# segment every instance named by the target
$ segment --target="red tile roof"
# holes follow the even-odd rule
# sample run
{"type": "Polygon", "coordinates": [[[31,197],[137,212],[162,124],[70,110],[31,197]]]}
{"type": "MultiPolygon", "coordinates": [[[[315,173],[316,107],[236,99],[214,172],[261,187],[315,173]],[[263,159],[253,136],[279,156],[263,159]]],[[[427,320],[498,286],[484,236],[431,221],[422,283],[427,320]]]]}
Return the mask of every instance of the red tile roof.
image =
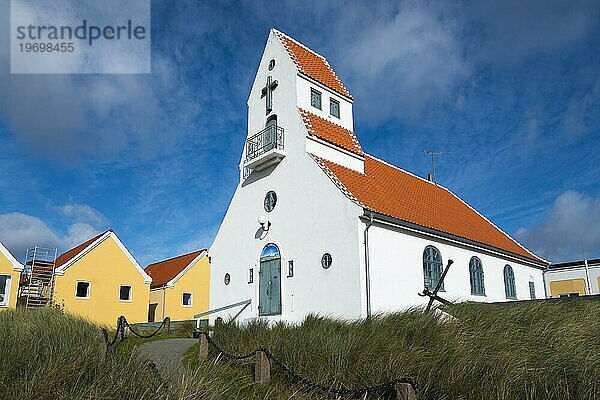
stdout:
{"type": "Polygon", "coordinates": [[[182,255],[155,263],[151,264],[146,267],[145,271],[152,279],[151,288],[161,287],[165,285],[174,278],[190,264],[197,256],[206,251],[206,249],[202,249],[194,252],[182,255]]]}
{"type": "Polygon", "coordinates": [[[317,163],[348,198],[369,210],[438,231],[450,234],[512,253],[537,262],[547,263],[530,252],[447,189],[388,164],[369,155],[365,155],[364,174],[312,155],[317,163]]]}
{"type": "Polygon", "coordinates": [[[358,155],[365,155],[355,133],[336,124],[322,118],[303,109],[299,109],[301,115],[307,129],[310,134],[318,137],[328,142],[336,145],[348,151],[358,155]]]}
{"type": "Polygon", "coordinates": [[[342,95],[351,99],[354,99],[342,82],[324,57],[316,53],[294,39],[286,35],[279,31],[274,30],[276,34],[301,73],[306,75],[342,95]]]}
{"type": "Polygon", "coordinates": [[[69,261],[74,257],[81,252],[87,247],[108,232],[113,232],[110,229],[106,231],[99,234],[85,242],[84,242],[77,246],[63,253],[57,257],[55,264],[55,269],[61,266],[69,261]]]}

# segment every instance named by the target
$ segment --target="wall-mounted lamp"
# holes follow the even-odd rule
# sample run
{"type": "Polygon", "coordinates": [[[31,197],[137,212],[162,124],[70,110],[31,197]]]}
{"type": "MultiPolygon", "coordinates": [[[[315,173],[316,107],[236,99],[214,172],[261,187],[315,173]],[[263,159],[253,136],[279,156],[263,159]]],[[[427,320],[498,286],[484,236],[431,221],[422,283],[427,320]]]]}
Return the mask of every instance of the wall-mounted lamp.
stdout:
{"type": "Polygon", "coordinates": [[[258,223],[260,224],[263,231],[268,232],[271,225],[271,223],[266,217],[261,215],[258,219],[258,223]]]}

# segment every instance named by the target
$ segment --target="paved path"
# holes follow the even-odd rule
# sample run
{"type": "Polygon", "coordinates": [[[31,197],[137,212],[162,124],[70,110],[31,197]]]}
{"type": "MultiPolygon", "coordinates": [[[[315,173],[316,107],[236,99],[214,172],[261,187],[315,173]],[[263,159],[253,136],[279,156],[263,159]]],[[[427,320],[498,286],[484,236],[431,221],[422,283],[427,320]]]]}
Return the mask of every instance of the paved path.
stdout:
{"type": "Polygon", "coordinates": [[[144,360],[150,360],[156,365],[162,377],[172,383],[179,384],[186,373],[186,369],[183,365],[182,360],[184,354],[190,347],[198,342],[198,339],[188,338],[176,338],[172,339],[157,340],[138,345],[135,351],[136,356],[144,360]]]}

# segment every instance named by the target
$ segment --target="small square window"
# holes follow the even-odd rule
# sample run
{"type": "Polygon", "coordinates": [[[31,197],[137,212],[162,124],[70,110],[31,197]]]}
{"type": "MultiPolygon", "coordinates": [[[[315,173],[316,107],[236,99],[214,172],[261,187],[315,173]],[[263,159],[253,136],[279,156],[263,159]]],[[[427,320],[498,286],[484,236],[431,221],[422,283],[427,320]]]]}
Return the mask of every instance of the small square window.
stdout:
{"type": "Polygon", "coordinates": [[[183,293],[182,298],[182,305],[185,307],[191,307],[192,305],[192,294],[190,293],[183,293]]]}
{"type": "Polygon", "coordinates": [[[321,100],[321,92],[311,88],[311,105],[316,108],[320,110],[322,109],[321,100]]]}
{"type": "Polygon", "coordinates": [[[340,118],[340,103],[336,100],[332,98],[330,100],[330,115],[334,116],[335,117],[340,118]]]}
{"type": "Polygon", "coordinates": [[[293,260],[289,260],[288,263],[288,272],[287,277],[293,277],[294,275],[294,262],[293,260]]]}
{"type": "Polygon", "coordinates": [[[254,279],[253,280],[254,276],[254,270],[253,268],[249,268],[248,283],[248,284],[252,284],[254,279]]]}
{"type": "Polygon", "coordinates": [[[131,286],[127,285],[121,285],[119,291],[119,300],[122,301],[131,301],[132,299],[131,295],[132,291],[132,290],[131,286]]]}
{"type": "Polygon", "coordinates": [[[76,285],[76,297],[79,298],[90,298],[90,283],[88,282],[78,281],[76,285]]]}

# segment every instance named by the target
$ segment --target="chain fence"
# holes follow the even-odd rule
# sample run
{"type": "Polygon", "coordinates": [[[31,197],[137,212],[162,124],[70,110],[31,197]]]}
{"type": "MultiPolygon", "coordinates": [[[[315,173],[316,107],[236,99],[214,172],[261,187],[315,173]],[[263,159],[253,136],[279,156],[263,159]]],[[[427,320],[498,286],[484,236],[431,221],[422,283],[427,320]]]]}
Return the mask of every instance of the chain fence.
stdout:
{"type": "Polygon", "coordinates": [[[213,346],[217,351],[225,357],[234,360],[243,360],[248,359],[254,356],[259,352],[263,352],[271,362],[277,366],[287,376],[312,391],[317,391],[335,396],[356,397],[362,397],[394,389],[397,384],[409,384],[415,392],[419,394],[428,400],[433,400],[413,379],[406,377],[398,378],[388,382],[376,385],[350,389],[339,389],[327,386],[317,383],[302,375],[294,371],[285,363],[265,348],[260,348],[246,354],[235,354],[227,352],[217,343],[211,338],[208,332],[203,332],[209,345],[213,346]]]}
{"type": "Polygon", "coordinates": [[[161,330],[165,328],[165,325],[169,322],[170,324],[170,320],[167,316],[158,327],[156,330],[149,334],[144,334],[137,332],[131,324],[127,320],[125,316],[120,316],[117,321],[116,327],[116,331],[115,335],[113,339],[109,339],[109,334],[107,328],[102,328],[101,332],[103,336],[106,347],[107,352],[116,347],[124,338],[125,328],[128,328],[129,332],[136,336],[140,338],[147,339],[151,338],[159,334],[161,330]]]}

